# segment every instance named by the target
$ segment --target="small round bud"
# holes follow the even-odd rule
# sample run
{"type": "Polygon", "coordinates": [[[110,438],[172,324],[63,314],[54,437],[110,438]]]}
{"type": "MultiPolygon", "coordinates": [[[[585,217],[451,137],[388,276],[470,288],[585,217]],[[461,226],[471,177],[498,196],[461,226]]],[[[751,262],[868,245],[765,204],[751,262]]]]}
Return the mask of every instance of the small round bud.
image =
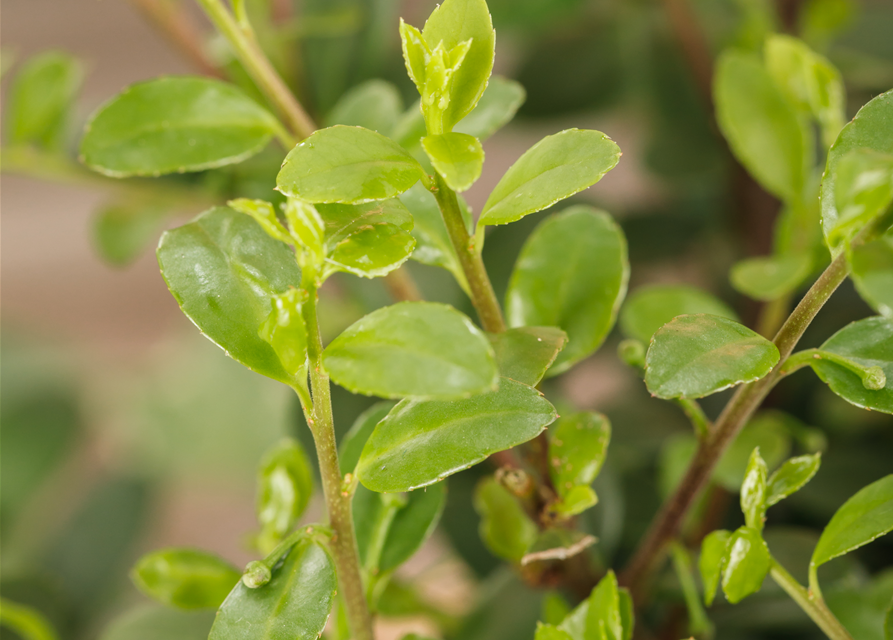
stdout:
{"type": "Polygon", "coordinates": [[[262,561],[252,561],[246,567],[242,577],[242,581],[245,586],[254,589],[262,586],[269,582],[272,576],[269,568],[262,561]]]}
{"type": "Polygon", "coordinates": [[[885,388],[886,382],[886,377],[884,371],[878,366],[873,366],[866,369],[862,377],[863,386],[867,389],[872,390],[880,390],[885,388]]]}
{"type": "Polygon", "coordinates": [[[644,368],[646,352],[645,345],[640,341],[632,339],[625,339],[618,344],[618,356],[629,366],[637,368],[644,368]]]}

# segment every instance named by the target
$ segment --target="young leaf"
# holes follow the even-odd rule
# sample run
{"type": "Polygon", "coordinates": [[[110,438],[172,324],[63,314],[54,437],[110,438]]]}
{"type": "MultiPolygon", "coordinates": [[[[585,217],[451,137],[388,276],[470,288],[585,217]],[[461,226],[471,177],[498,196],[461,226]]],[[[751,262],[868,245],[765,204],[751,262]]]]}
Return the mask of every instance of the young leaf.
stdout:
{"type": "Polygon", "coordinates": [[[710,314],[738,321],[737,315],[724,303],[710,294],[688,285],[649,285],[635,290],[628,298],[620,314],[620,327],[627,336],[647,344],[657,330],[678,316],[689,314],[710,314]]]}
{"type": "Polygon", "coordinates": [[[253,200],[245,198],[239,198],[226,203],[231,208],[252,217],[264,230],[271,237],[287,244],[292,244],[296,241],[280,221],[272,204],[263,200],[253,200]]]}
{"type": "Polygon", "coordinates": [[[823,225],[828,245],[834,250],[850,240],[863,228],[887,210],[893,198],[893,155],[883,154],[867,149],[857,149],[840,157],[835,167],[835,194],[838,216],[832,225],[823,225]]]}
{"type": "Polygon", "coordinates": [[[573,640],[571,636],[566,632],[555,626],[538,622],[534,640],[573,640]]]}
{"type": "Polygon", "coordinates": [[[598,498],[594,490],[588,485],[575,485],[569,489],[565,489],[560,499],[549,507],[552,511],[562,518],[568,518],[579,514],[598,504],[598,498]]]}
{"type": "Polygon", "coordinates": [[[209,640],[317,640],[325,627],[332,605],[337,586],[335,570],[331,558],[322,546],[312,540],[306,539],[297,543],[290,551],[282,564],[273,570],[272,580],[261,588],[251,589],[239,581],[220,608],[210,633],[209,640]]]}
{"type": "Polygon", "coordinates": [[[98,252],[107,262],[117,267],[127,266],[137,259],[140,255],[159,235],[165,220],[170,214],[170,208],[159,203],[130,203],[122,201],[100,209],[93,221],[93,234],[94,244],[98,252]]]}
{"type": "Polygon", "coordinates": [[[295,147],[288,155],[277,177],[277,188],[285,194],[313,203],[340,203],[357,204],[391,198],[407,190],[423,176],[423,170],[416,160],[395,142],[376,132],[360,127],[338,125],[316,132],[295,147]]]}
{"type": "Polygon", "coordinates": [[[766,503],[767,507],[774,505],[802,488],[815,474],[819,468],[821,460],[821,452],[811,455],[805,455],[789,459],[769,477],[766,503]]]}
{"type": "Polygon", "coordinates": [[[131,570],[131,577],[137,587],[147,595],[165,604],[182,609],[218,608],[241,577],[241,572],[227,562],[213,554],[199,550],[171,548],[153,552],[143,556],[131,570]]]}
{"type": "Polygon", "coordinates": [[[593,412],[585,412],[562,417],[549,434],[549,458],[551,479],[560,496],[564,496],[577,485],[591,485],[600,471],[605,459],[611,435],[611,424],[604,415],[593,412]]]}
{"type": "Polygon", "coordinates": [[[475,109],[454,127],[454,131],[470,135],[484,141],[504,126],[510,122],[526,98],[526,92],[520,83],[501,76],[492,76],[475,109]]]}
{"type": "Polygon", "coordinates": [[[306,298],[306,293],[298,289],[289,289],[286,293],[274,296],[272,300],[272,309],[267,319],[261,327],[258,333],[274,350],[285,370],[297,379],[306,375],[307,353],[307,332],[302,313],[302,305],[306,298]]]}
{"type": "Polygon", "coordinates": [[[480,141],[476,138],[467,134],[455,133],[447,133],[439,135],[431,135],[421,139],[422,146],[435,169],[441,174],[449,187],[455,191],[460,192],[466,191],[480,176],[484,159],[484,153],[480,141]]]}
{"type": "Polygon", "coordinates": [[[447,482],[440,482],[422,489],[410,492],[407,496],[408,500],[406,505],[398,510],[386,537],[379,562],[379,571],[392,571],[409,559],[431,535],[439,522],[445,504],[447,489],[447,482]]]}
{"type": "Polygon", "coordinates": [[[836,394],[856,406],[885,413],[893,413],[893,381],[893,359],[893,321],[880,317],[870,317],[849,324],[836,333],[823,344],[821,349],[847,358],[864,367],[879,367],[883,372],[887,381],[884,388],[875,390],[866,388],[861,377],[844,366],[824,359],[816,359],[811,364],[817,375],[836,394]]]}
{"type": "Polygon", "coordinates": [[[653,337],[646,358],[646,385],[652,394],[662,398],[696,398],[706,396],[732,386],[757,380],[768,374],[779,360],[779,353],[775,345],[746,327],[726,318],[704,314],[679,316],[656,332],[653,337]]]}
{"type": "Polygon", "coordinates": [[[339,465],[342,474],[353,473],[359,460],[363,448],[378,422],[385,418],[395,404],[386,400],[375,404],[360,415],[343,438],[339,447],[339,465]]]}
{"type": "Polygon", "coordinates": [[[479,221],[479,225],[497,225],[511,223],[529,214],[546,208],[596,183],[618,163],[621,154],[619,147],[603,133],[591,130],[569,129],[545,138],[526,151],[506,173],[491,193],[482,211],[479,221]]]}
{"type": "Polygon", "coordinates": [[[392,84],[383,80],[373,79],[356,86],[343,95],[328,114],[325,120],[325,127],[337,125],[359,126],[389,136],[403,111],[403,103],[398,89],[392,84]]]}
{"type": "Polygon", "coordinates": [[[728,542],[727,551],[727,558],[724,568],[722,586],[727,599],[730,603],[735,604],[747,596],[758,591],[770,569],[771,557],[768,548],[759,531],[746,526],[740,528],[733,533],[728,542]]]}
{"type": "Polygon", "coordinates": [[[497,364],[501,376],[512,379],[530,386],[536,386],[541,380],[567,342],[567,335],[561,330],[554,327],[519,327],[497,334],[487,334],[494,349],[497,364]]]}
{"type": "Polygon", "coordinates": [[[67,54],[51,51],[34,56],[23,65],[13,81],[7,101],[6,129],[10,144],[33,144],[49,150],[60,150],[65,144],[71,109],[83,80],[84,72],[80,62],[67,54]]]}
{"type": "Polygon", "coordinates": [[[888,475],[862,489],[850,498],[834,515],[824,530],[812,555],[811,566],[815,568],[833,559],[856,549],[893,530],[893,475],[888,475]]]}
{"type": "Polygon", "coordinates": [[[751,454],[745,474],[740,493],[741,512],[745,515],[746,526],[759,532],[763,529],[764,517],[767,505],[767,480],[768,470],[765,462],[760,455],[759,448],[755,448],[751,454]]]}
{"type": "Polygon", "coordinates": [[[735,264],[730,273],[730,282],[736,290],[756,300],[768,301],[775,300],[796,290],[812,272],[813,258],[808,254],[790,254],[777,256],[764,256],[745,259],[735,264]]]}
{"type": "Polygon", "coordinates": [[[215,611],[184,611],[161,606],[151,605],[136,608],[125,613],[112,620],[98,638],[102,640],[206,640],[215,618],[215,611]]]}
{"type": "Polygon", "coordinates": [[[492,348],[484,334],[465,316],[448,305],[425,302],[404,302],[377,310],[358,321],[346,330],[325,349],[323,356],[324,365],[334,381],[353,392],[389,398],[411,397],[433,399],[451,399],[465,397],[494,389],[498,383],[498,372],[492,348]]]}
{"type": "Polygon", "coordinates": [[[888,232],[883,236],[866,244],[855,247],[851,252],[848,258],[852,269],[851,276],[857,290],[863,299],[877,312],[887,318],[893,320],[893,233],[888,232]]]}
{"type": "Polygon", "coordinates": [[[614,323],[618,309],[626,291],[628,272],[626,241],[620,229],[607,213],[577,205],[543,221],[526,241],[513,271],[506,296],[507,317],[510,326],[558,326],[568,334],[568,343],[549,371],[550,376],[560,373],[591,354],[601,345],[614,323]]]}
{"type": "Polygon", "coordinates": [[[599,638],[603,640],[623,640],[624,634],[617,581],[613,571],[609,570],[592,591],[588,599],[588,611],[586,621],[587,638],[599,638]]]}
{"type": "Polygon", "coordinates": [[[535,389],[503,377],[496,391],[461,400],[447,401],[403,400],[378,424],[364,449],[357,468],[357,476],[366,487],[379,492],[393,492],[410,490],[428,485],[480,462],[492,453],[510,448],[532,439],[557,417],[554,408],[535,389]]]}
{"type": "Polygon", "coordinates": [[[313,257],[313,262],[317,264],[323,260],[324,254],[325,225],[315,206],[297,198],[288,198],[283,208],[286,222],[290,235],[294,240],[296,248],[304,250],[298,252],[298,262],[303,266],[307,254],[313,257]]]}
{"type": "Polygon", "coordinates": [[[516,497],[492,477],[487,477],[477,485],[474,495],[474,508],[481,517],[480,536],[490,550],[499,557],[514,562],[520,562],[523,556],[536,540],[538,533],[538,527],[526,513],[516,497]]]}
{"type": "Polygon", "coordinates": [[[165,77],[133,85],[97,110],[86,126],[81,145],[81,159],[91,168],[110,177],[155,176],[168,173],[203,170],[241,162],[263,149],[279,126],[275,118],[234,86],[217,80],[193,77],[165,77]]]}
{"type": "Polygon", "coordinates": [[[258,329],[269,317],[273,298],[300,284],[301,276],[292,253],[286,245],[272,238],[252,219],[231,209],[219,207],[204,213],[188,224],[163,234],[157,252],[162,275],[181,308],[203,333],[231,357],[252,370],[287,384],[293,384],[292,376],[283,367],[274,349],[259,336],[258,329]]]}
{"type": "Polygon", "coordinates": [[[304,451],[298,441],[287,437],[278,443],[266,453],[258,469],[256,509],[258,522],[261,526],[260,542],[264,552],[269,552],[294,526],[306,508],[312,494],[313,486],[311,467],[304,451]]]}
{"type": "Polygon", "coordinates": [[[702,542],[701,552],[698,566],[704,590],[704,601],[706,606],[712,606],[727,558],[727,551],[728,543],[732,535],[728,530],[716,530],[706,536],[702,542]]]}

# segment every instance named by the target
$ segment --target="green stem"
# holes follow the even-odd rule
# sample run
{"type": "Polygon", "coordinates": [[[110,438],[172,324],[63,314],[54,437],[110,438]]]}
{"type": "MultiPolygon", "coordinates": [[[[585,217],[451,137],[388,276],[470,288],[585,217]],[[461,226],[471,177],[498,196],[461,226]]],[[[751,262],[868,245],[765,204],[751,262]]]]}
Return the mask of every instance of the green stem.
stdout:
{"type": "Polygon", "coordinates": [[[480,254],[475,248],[460,211],[456,194],[439,174],[435,174],[433,191],[449,234],[453,246],[457,254],[471,291],[471,298],[484,329],[491,333],[500,333],[506,331],[506,326],[502,311],[480,254]]]}
{"type": "Polygon", "coordinates": [[[709,420],[700,405],[696,400],[685,398],[678,398],[673,400],[683,411],[690,421],[699,440],[705,440],[709,435],[711,427],[709,420]]]}
{"type": "Polygon", "coordinates": [[[886,382],[884,370],[877,366],[867,367],[845,357],[831,352],[813,348],[798,352],[791,355],[781,368],[780,376],[786,376],[804,367],[809,366],[816,360],[825,360],[839,365],[851,371],[860,377],[865,388],[871,390],[884,389],[886,382]]]}
{"type": "Polygon", "coordinates": [[[700,636],[708,634],[711,628],[711,623],[701,603],[700,596],[692,574],[692,566],[688,551],[678,542],[674,541],[671,545],[671,554],[673,563],[683,594],[689,618],[689,630],[692,636],[700,636]]]}
{"type": "Polygon", "coordinates": [[[808,591],[780,564],[772,557],[770,574],[774,580],[820,628],[830,640],[853,640],[852,636],[843,626],[820,598],[811,597],[808,591]]]}
{"type": "Polygon", "coordinates": [[[32,608],[12,602],[6,599],[0,599],[0,624],[13,631],[24,640],[58,640],[58,635],[42,614],[32,608]]]}

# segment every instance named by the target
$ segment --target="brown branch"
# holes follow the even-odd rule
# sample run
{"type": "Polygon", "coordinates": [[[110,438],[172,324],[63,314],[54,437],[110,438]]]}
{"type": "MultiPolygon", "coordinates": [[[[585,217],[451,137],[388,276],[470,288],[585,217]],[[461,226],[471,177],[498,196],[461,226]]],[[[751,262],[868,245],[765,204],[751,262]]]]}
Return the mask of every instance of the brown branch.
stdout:
{"type": "Polygon", "coordinates": [[[205,36],[194,23],[188,13],[180,3],[172,0],[130,0],[137,8],[180,52],[190,63],[205,75],[223,79],[224,75],[221,71],[205,53],[202,44],[205,40],[205,36]]]}

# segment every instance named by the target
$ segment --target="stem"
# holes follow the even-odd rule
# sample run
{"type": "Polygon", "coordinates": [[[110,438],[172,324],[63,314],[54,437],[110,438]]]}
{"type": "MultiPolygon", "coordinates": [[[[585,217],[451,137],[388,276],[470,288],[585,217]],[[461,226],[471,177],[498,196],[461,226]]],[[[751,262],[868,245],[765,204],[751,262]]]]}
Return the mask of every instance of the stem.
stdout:
{"type": "Polygon", "coordinates": [[[353,640],[373,640],[372,620],[364,591],[357,546],[352,518],[350,491],[342,491],[343,480],[339,466],[331,401],[329,378],[322,364],[323,347],[318,325],[317,308],[318,293],[315,269],[307,265],[302,274],[302,287],[308,292],[308,299],[302,307],[308,335],[308,358],[313,399],[312,412],[305,416],[313,434],[320,467],[324,497],[329,515],[330,525],[334,532],[331,547],[336,566],[338,579],[347,614],[353,640]]]}
{"type": "Polygon", "coordinates": [[[432,190],[437,201],[454,248],[457,254],[471,291],[472,302],[478,314],[484,329],[491,333],[500,333],[506,330],[505,320],[480,254],[476,251],[461,214],[455,192],[450,188],[439,174],[435,173],[435,188],[432,190]]]}
{"type": "Polygon", "coordinates": [[[640,598],[643,580],[663,557],[667,545],[675,537],[684,518],[708,482],[717,462],[781,376],[781,369],[806,329],[827,300],[848,275],[848,268],[845,256],[841,253],[829,266],[809,290],[788,318],[773,341],[780,353],[779,363],[767,376],[755,382],[739,387],[717,420],[708,438],[702,441],[682,480],[673,495],[665,501],[628,565],[621,575],[621,583],[631,588],[634,598],[640,598]]]}
{"type": "Polygon", "coordinates": [[[424,299],[418,288],[414,279],[404,266],[389,273],[384,279],[384,283],[392,297],[398,302],[409,301],[420,301],[424,299]]]}
{"type": "Polygon", "coordinates": [[[786,376],[804,367],[809,366],[816,360],[825,360],[839,365],[858,375],[866,389],[874,390],[883,389],[886,383],[886,377],[883,370],[877,366],[866,367],[850,359],[831,352],[813,348],[798,352],[790,356],[781,368],[780,376],[786,376]]]}
{"type": "Polygon", "coordinates": [[[243,29],[220,0],[197,0],[220,32],[226,37],[240,61],[259,87],[283,115],[289,128],[300,140],[312,134],[316,126],[279,75],[266,56],[254,37],[251,28],[243,29]]]}
{"type": "Polygon", "coordinates": [[[759,316],[756,327],[757,333],[768,338],[775,335],[784,322],[789,309],[791,300],[789,295],[785,295],[780,298],[771,301],[764,304],[759,316]]]}
{"type": "Polygon", "coordinates": [[[678,398],[673,400],[683,411],[690,421],[699,440],[705,440],[709,435],[711,427],[709,421],[699,403],[695,399],[682,398],[678,398]]]}
{"type": "Polygon", "coordinates": [[[843,626],[820,598],[811,598],[808,591],[776,560],[772,558],[770,574],[776,583],[785,591],[831,640],[853,640],[852,636],[843,626]]]}

